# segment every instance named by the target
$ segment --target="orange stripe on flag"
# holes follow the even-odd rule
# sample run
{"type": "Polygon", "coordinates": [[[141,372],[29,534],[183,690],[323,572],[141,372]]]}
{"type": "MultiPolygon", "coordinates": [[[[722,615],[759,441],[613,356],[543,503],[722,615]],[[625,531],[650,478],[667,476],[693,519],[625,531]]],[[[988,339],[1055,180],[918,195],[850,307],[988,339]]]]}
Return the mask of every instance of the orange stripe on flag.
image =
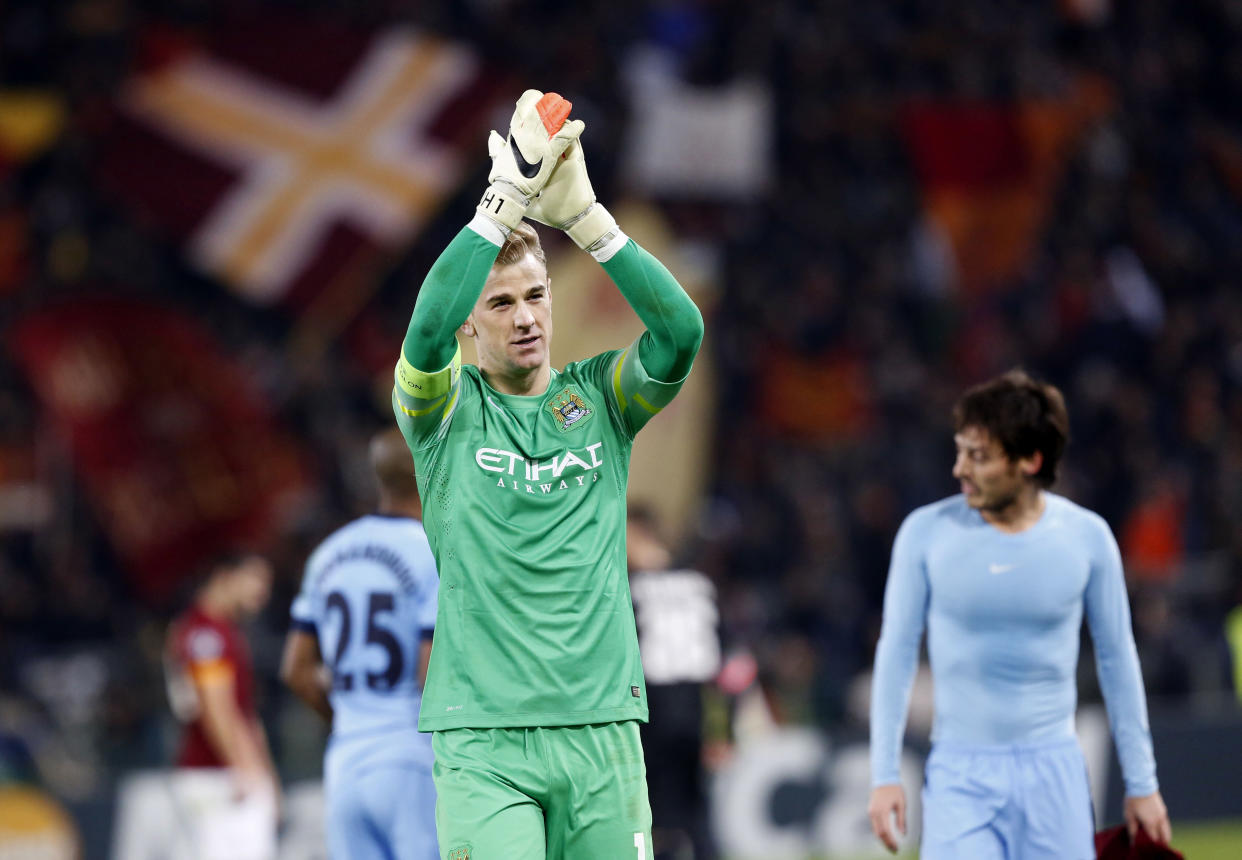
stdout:
{"type": "Polygon", "coordinates": [[[1084,76],[1062,100],[1032,101],[1010,106],[978,106],[977,112],[960,105],[942,105],[947,116],[936,117],[939,106],[921,106],[914,112],[931,120],[924,125],[917,116],[907,123],[906,131],[922,171],[923,197],[927,213],[946,235],[955,254],[961,287],[968,292],[997,288],[1020,274],[1031,255],[1050,212],[1067,157],[1089,123],[1107,111],[1112,96],[1104,82],[1084,76]],[[1006,151],[989,153],[986,166],[964,160],[944,144],[957,137],[968,142],[980,123],[998,135],[995,144],[1006,151]],[[996,123],[984,122],[989,115],[996,123]]]}

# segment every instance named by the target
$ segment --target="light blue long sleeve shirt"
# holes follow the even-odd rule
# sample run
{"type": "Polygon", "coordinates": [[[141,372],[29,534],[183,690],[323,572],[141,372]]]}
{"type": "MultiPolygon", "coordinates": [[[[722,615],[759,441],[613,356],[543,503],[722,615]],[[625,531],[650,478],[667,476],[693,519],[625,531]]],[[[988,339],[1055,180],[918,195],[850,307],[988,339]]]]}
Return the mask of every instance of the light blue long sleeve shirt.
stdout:
{"type": "Polygon", "coordinates": [[[934,691],[933,744],[1010,745],[1073,737],[1077,692],[1075,678],[1084,609],[1095,650],[1097,670],[1128,795],[1143,796],[1158,790],[1142,677],[1134,642],[1120,553],[1110,529],[1100,516],[1060,496],[1045,491],[1045,511],[1037,523],[1019,534],[1005,533],[990,525],[958,495],[921,508],[909,515],[896,536],[885,594],[882,629],[876,654],[871,703],[871,760],[873,785],[900,783],[899,764],[911,687],[916,672],[921,638],[926,628],[934,691]]]}

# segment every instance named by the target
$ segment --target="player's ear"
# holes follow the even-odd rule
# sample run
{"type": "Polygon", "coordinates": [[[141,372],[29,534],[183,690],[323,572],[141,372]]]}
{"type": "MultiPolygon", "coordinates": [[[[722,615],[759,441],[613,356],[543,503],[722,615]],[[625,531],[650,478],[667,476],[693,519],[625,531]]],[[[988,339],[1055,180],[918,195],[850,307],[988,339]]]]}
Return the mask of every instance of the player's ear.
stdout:
{"type": "Polygon", "coordinates": [[[1042,451],[1035,451],[1030,455],[1019,460],[1019,466],[1023,475],[1027,477],[1034,477],[1042,469],[1043,461],[1042,451]]]}
{"type": "Polygon", "coordinates": [[[475,337],[476,332],[473,321],[473,314],[470,314],[460,327],[461,332],[466,336],[471,338],[475,337]]]}

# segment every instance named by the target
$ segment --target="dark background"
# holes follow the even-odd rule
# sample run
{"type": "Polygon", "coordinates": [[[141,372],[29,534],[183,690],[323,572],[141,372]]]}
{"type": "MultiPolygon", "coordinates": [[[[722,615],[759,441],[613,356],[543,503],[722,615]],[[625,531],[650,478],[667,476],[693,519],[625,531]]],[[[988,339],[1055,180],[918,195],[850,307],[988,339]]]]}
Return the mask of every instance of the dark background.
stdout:
{"type": "MultiPolygon", "coordinates": [[[[261,531],[280,578],[272,607],[252,632],[269,725],[287,779],[317,772],[317,735],[273,679],[288,608],[309,548],[372,502],[360,446],[389,420],[383,378],[356,328],[330,334],[316,351],[301,348],[297,313],[247,303],[196,267],[172,235],[122,204],[102,177],[112,103],[155,30],[206,39],[252,8],[355,33],[403,22],[464,42],[505,74],[496,87],[509,100],[528,85],[561,91],[588,122],[594,187],[608,205],[642,195],[661,209],[679,241],[714,260],[717,293],[708,313],[719,403],[708,493],[676,551],[717,583],[726,647],[752,654],[777,721],[856,729],[864,718],[849,693],[871,664],[891,538],[909,509],[952,493],[950,405],[964,387],[1018,365],[1057,384],[1068,396],[1073,437],[1058,490],[1105,516],[1120,540],[1131,582],[1135,629],[1149,695],[1164,706],[1237,701],[1223,624],[1242,599],[1242,294],[1238,282],[1242,229],[1242,14],[1227,0],[1095,2],[709,2],[194,2],[7,0],[0,15],[0,89],[50,93],[64,108],[63,124],[38,150],[0,162],[0,485],[0,729],[13,739],[12,771],[38,781],[91,821],[107,817],[107,790],[123,769],[166,762],[171,735],[157,657],[176,588],[148,591],[116,547],[63,427],[44,407],[13,347],[15,330],[44,308],[108,299],[175,310],[194,319],[261,391],[274,433],[296,445],[305,486],[294,513],[266,521],[261,531]],[[707,93],[755,81],[771,104],[771,180],[756,194],[636,194],[623,171],[627,136],[640,121],[626,76],[653,56],[683,84],[707,93]],[[949,198],[996,227],[955,251],[936,217],[949,198]],[[1066,130],[1058,146],[1042,150],[1024,122],[1043,104],[1066,130]],[[1008,267],[988,262],[1010,244],[1024,249],[1008,267]]],[[[485,177],[481,138],[466,180],[411,245],[388,257],[369,285],[365,319],[377,344],[398,343],[426,266],[469,216],[485,177]]],[[[1090,669],[1083,671],[1082,700],[1098,699],[1090,669]]]]}

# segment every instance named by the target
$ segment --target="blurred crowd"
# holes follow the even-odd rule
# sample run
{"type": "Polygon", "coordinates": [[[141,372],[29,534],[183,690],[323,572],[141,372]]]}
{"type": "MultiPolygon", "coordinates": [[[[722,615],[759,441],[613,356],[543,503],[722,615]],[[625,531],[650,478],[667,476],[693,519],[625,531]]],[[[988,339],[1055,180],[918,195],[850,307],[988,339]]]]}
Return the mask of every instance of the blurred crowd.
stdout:
{"type": "MultiPolygon", "coordinates": [[[[1106,516],[1125,553],[1148,692],[1158,702],[1221,694],[1231,686],[1223,618],[1242,596],[1242,345],[1242,205],[1242,14],[1227,0],[855,2],[652,0],[643,4],[528,2],[424,3],[269,0],[273,8],[333,16],[355,27],[405,21],[472,43],[520,80],[564,92],[591,129],[591,171],[602,200],[626,199],[622,149],[637,112],[630,81],[652,58],[688,86],[705,90],[754,81],[769,93],[774,121],[771,178],[761,195],[684,194],[659,200],[679,239],[719,260],[720,288],[709,316],[719,393],[711,487],[679,554],[717,583],[726,650],[753,652],[774,718],[825,726],[860,725],[850,689],[870,667],[892,537],[908,510],[952,493],[950,407],[963,387],[1019,364],[1061,386],[1070,406],[1073,438],[1058,490],[1106,516]],[[1017,105],[1065,102],[1084,81],[1098,94],[1037,185],[1044,197],[1018,265],[979,270],[960,258],[919,157],[919,116],[938,105],[1017,105]]],[[[269,615],[254,633],[258,674],[267,678],[266,713],[284,727],[304,724],[275,686],[275,660],[302,562],[315,540],[371,504],[363,442],[390,418],[373,376],[337,343],[309,356],[292,351],[290,320],[246,304],[201,276],[96,188],[92,124],[129,69],[140,29],[153,20],[203,27],[230,3],[9,0],[0,19],[0,84],[56,90],[68,100],[65,128],[44,154],[0,174],[0,228],[17,218],[25,248],[0,299],[0,329],[51,299],[101,289],[174,303],[204,322],[252,375],[311,454],[318,483],[272,553],[280,581],[269,615]]],[[[66,448],[41,420],[34,397],[11,357],[0,351],[0,449],[6,522],[0,559],[0,735],[20,733],[37,765],[64,796],[86,798],[119,767],[158,763],[169,747],[158,657],[167,611],[134,599],[104,530],[81,493],[66,448]]],[[[389,339],[401,336],[424,268],[468,216],[480,183],[476,174],[377,290],[389,339]]],[[[273,738],[286,769],[314,771],[311,751],[273,738]]]]}
{"type": "Polygon", "coordinates": [[[1237,168],[1242,66],[1228,46],[1242,23],[1228,3],[1123,3],[1099,21],[1071,14],[1076,3],[950,3],[778,5],[777,30],[738,20],[739,33],[769,32],[773,45],[758,72],[771,81],[777,99],[779,175],[770,195],[753,212],[719,214],[708,230],[728,232],[725,298],[715,321],[723,378],[736,390],[719,422],[716,492],[704,518],[703,563],[724,584],[734,634],[772,649],[765,663],[793,713],[827,723],[846,718],[849,680],[868,666],[877,631],[888,553],[897,525],[911,508],[952,493],[950,406],[963,387],[1017,365],[1062,386],[1070,406],[1073,438],[1058,490],[1104,515],[1119,538],[1132,582],[1136,632],[1152,697],[1181,697],[1227,689],[1229,663],[1221,622],[1237,599],[1242,567],[1234,501],[1242,487],[1236,452],[1242,427],[1242,297],[1235,279],[1241,214],[1237,168]],[[1081,78],[1102,81],[1112,101],[1069,148],[1027,260],[1008,277],[968,281],[920,201],[928,195],[909,154],[908,107],[921,102],[1002,103],[1048,100],[1081,78]]]}

